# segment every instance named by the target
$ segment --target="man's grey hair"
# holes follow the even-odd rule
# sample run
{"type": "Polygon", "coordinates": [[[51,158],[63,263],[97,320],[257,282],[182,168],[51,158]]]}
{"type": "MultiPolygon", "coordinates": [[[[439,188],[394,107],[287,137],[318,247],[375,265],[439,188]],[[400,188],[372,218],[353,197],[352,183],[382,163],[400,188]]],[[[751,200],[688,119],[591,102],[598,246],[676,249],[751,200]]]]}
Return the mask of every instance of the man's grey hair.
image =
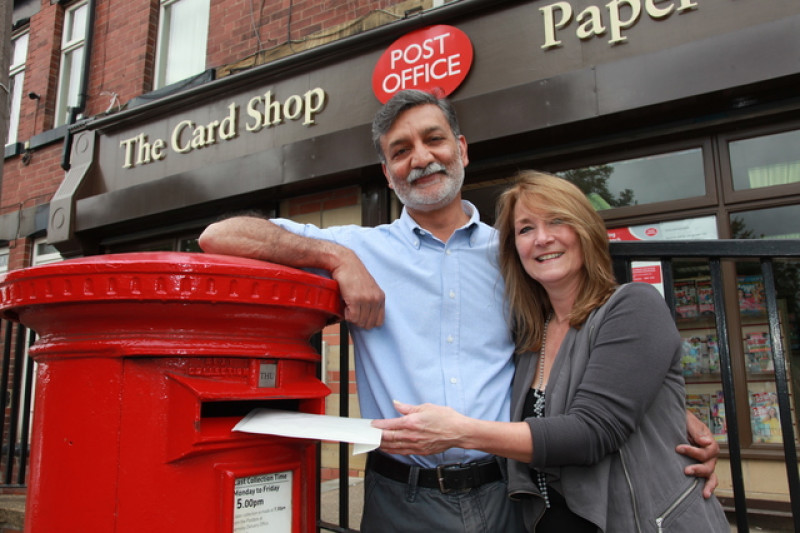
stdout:
{"type": "Polygon", "coordinates": [[[461,135],[455,110],[449,100],[437,97],[427,92],[416,90],[405,90],[397,93],[376,113],[372,125],[372,137],[374,146],[382,163],[386,164],[386,158],[381,146],[381,139],[391,128],[399,115],[409,109],[422,105],[431,104],[437,106],[443,113],[450,126],[453,134],[456,138],[461,135]]]}

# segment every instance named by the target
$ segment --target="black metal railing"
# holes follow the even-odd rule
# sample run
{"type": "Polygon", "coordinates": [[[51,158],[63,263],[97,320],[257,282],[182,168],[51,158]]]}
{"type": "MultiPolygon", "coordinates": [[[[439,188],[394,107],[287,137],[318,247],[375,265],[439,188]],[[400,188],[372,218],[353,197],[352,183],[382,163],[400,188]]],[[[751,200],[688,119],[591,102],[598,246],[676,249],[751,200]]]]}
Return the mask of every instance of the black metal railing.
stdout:
{"type": "Polygon", "coordinates": [[[0,470],[2,474],[0,488],[21,488],[25,486],[28,462],[33,378],[33,362],[28,355],[28,348],[34,342],[35,334],[18,323],[3,320],[3,349],[2,368],[0,378],[0,400],[3,416],[0,431],[0,449],[2,453],[0,460],[0,470]]]}

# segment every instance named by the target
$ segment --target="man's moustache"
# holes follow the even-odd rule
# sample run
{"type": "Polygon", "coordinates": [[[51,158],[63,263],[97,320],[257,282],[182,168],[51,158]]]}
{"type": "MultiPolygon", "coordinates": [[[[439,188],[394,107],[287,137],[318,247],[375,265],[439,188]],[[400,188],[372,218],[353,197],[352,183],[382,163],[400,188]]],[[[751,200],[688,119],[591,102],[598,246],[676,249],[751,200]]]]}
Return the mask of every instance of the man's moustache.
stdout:
{"type": "Polygon", "coordinates": [[[441,172],[446,172],[446,168],[443,164],[439,163],[431,163],[423,169],[412,169],[407,178],[407,182],[410,184],[414,183],[417,180],[424,177],[434,173],[441,172]]]}

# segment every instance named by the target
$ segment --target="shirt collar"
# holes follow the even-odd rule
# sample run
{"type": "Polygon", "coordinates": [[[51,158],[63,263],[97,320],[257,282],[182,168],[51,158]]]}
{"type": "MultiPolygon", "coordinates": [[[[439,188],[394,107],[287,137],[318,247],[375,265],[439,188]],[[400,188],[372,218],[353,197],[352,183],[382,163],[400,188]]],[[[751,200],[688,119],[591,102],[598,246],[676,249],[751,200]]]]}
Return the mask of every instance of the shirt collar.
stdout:
{"type": "MultiPolygon", "coordinates": [[[[420,245],[420,236],[431,236],[429,231],[421,227],[411,216],[404,205],[399,221],[404,230],[403,234],[407,236],[413,246],[418,249],[420,245]]],[[[465,213],[469,216],[469,220],[461,227],[456,230],[456,233],[464,230],[467,234],[470,245],[474,244],[475,239],[470,237],[479,224],[480,220],[480,216],[478,210],[471,202],[462,199],[461,202],[465,213]]]]}

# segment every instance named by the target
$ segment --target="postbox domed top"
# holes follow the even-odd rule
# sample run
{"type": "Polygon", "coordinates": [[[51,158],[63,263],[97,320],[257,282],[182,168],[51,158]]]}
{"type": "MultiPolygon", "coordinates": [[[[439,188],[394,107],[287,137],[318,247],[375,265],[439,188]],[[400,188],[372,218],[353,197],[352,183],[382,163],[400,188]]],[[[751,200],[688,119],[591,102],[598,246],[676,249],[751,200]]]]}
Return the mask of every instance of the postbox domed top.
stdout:
{"type": "Polygon", "coordinates": [[[105,302],[195,302],[276,305],[327,313],[334,319],[342,317],[342,307],[337,284],[334,280],[293,268],[248,258],[211,254],[179,252],[142,252],[91,256],[12,271],[0,278],[0,311],[5,318],[16,318],[20,308],[60,303],[105,302]]]}

